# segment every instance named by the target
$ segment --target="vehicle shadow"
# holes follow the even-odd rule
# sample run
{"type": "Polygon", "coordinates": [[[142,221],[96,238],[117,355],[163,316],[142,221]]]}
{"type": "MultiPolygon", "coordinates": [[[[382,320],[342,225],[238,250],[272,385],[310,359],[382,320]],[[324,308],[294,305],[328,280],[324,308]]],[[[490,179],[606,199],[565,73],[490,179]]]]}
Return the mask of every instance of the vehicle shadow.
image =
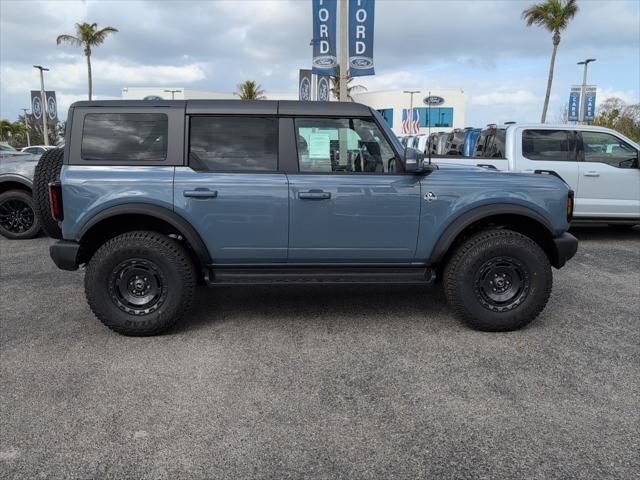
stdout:
{"type": "Polygon", "coordinates": [[[604,225],[582,226],[572,226],[569,231],[572,234],[581,241],[597,240],[602,241],[638,240],[640,240],[640,226],[630,227],[615,226],[611,227],[603,224],[604,225]]]}
{"type": "Polygon", "coordinates": [[[306,285],[302,286],[212,287],[203,287],[198,289],[193,307],[188,315],[175,327],[174,332],[186,331],[208,326],[213,323],[234,321],[251,322],[276,322],[280,324],[304,322],[313,322],[319,325],[334,325],[344,322],[375,324],[409,320],[422,323],[427,319],[443,325],[456,323],[446,303],[442,290],[439,286],[375,285],[306,285]]]}

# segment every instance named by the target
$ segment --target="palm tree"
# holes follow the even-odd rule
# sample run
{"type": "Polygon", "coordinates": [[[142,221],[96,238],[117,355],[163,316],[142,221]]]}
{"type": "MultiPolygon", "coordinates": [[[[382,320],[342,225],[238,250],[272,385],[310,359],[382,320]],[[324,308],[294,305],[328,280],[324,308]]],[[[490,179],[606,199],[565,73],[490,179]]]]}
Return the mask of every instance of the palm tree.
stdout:
{"type": "Polygon", "coordinates": [[[265,92],[257,82],[252,80],[247,80],[237,85],[238,91],[234,94],[239,96],[240,99],[245,100],[262,100],[266,99],[265,92]]]}
{"type": "Polygon", "coordinates": [[[528,26],[536,25],[543,27],[552,32],[553,49],[550,63],[548,80],[543,110],[540,122],[544,123],[546,118],[553,78],[555,61],[557,49],[561,39],[560,32],[567,28],[569,21],[574,17],[578,10],[577,0],[547,0],[541,3],[535,4],[523,11],[522,16],[528,26]]]}
{"type": "Polygon", "coordinates": [[[91,59],[92,47],[98,46],[104,42],[108,34],[118,32],[117,28],[107,27],[97,30],[97,23],[76,23],[76,36],[65,34],[57,36],[57,44],[59,45],[64,42],[71,44],[71,45],[84,48],[84,53],[87,59],[88,77],[88,99],[92,101],[92,78],[91,59]]]}
{"type": "MultiPolygon", "coordinates": [[[[362,85],[350,85],[354,78],[347,72],[347,97],[346,101],[353,101],[352,93],[355,93],[368,90],[362,85]]],[[[331,85],[332,85],[330,90],[333,96],[340,102],[340,68],[339,64],[336,68],[336,76],[331,78],[331,85]]]]}

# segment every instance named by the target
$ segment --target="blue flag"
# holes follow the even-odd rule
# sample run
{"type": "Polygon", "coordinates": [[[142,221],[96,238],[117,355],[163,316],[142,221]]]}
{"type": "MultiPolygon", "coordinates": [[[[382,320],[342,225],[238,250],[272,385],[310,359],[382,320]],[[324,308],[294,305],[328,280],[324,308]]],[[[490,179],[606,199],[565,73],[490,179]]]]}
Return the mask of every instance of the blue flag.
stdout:
{"type": "Polygon", "coordinates": [[[352,77],[374,75],[373,45],[375,2],[374,0],[349,0],[349,64],[350,74],[352,77]]]}
{"type": "Polygon", "coordinates": [[[335,76],[337,74],[336,37],[337,0],[312,0],[313,20],[313,51],[312,70],[314,74],[335,76]]]}

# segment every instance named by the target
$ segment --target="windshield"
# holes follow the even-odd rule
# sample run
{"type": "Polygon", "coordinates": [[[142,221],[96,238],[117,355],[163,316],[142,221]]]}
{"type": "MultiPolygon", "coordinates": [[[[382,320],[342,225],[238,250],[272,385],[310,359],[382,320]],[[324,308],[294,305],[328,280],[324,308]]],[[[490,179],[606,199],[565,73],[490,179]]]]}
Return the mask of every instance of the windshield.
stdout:
{"type": "Polygon", "coordinates": [[[17,150],[5,142],[0,142],[0,151],[4,151],[17,152],[17,150]]]}

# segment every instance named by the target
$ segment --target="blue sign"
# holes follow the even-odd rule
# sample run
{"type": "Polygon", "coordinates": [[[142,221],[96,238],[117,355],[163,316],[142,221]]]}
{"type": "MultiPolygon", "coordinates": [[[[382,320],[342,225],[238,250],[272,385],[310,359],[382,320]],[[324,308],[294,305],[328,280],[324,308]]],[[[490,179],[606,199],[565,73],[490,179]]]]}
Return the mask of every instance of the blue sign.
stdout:
{"type": "Polygon", "coordinates": [[[349,0],[349,68],[351,77],[374,75],[373,45],[375,4],[375,0],[349,0]]]}
{"type": "Polygon", "coordinates": [[[330,101],[330,90],[329,77],[322,76],[318,78],[317,89],[317,101],[330,101]]]}
{"type": "Polygon", "coordinates": [[[32,99],[32,109],[33,115],[36,119],[40,119],[42,116],[42,107],[41,98],[38,96],[34,96],[32,99]]]}
{"type": "Polygon", "coordinates": [[[589,86],[585,88],[585,94],[584,117],[583,121],[593,121],[595,117],[596,103],[596,87],[589,86]]]}
{"type": "Polygon", "coordinates": [[[304,101],[311,101],[311,83],[312,75],[310,70],[304,70],[300,69],[299,72],[299,100],[304,101]]]}
{"type": "Polygon", "coordinates": [[[568,118],[567,116],[568,121],[579,121],[580,96],[580,89],[572,88],[570,94],[568,105],[568,118]]]}
{"type": "Polygon", "coordinates": [[[312,0],[313,20],[313,49],[312,70],[314,74],[335,76],[337,74],[336,37],[336,28],[337,0],[312,0]]]}

